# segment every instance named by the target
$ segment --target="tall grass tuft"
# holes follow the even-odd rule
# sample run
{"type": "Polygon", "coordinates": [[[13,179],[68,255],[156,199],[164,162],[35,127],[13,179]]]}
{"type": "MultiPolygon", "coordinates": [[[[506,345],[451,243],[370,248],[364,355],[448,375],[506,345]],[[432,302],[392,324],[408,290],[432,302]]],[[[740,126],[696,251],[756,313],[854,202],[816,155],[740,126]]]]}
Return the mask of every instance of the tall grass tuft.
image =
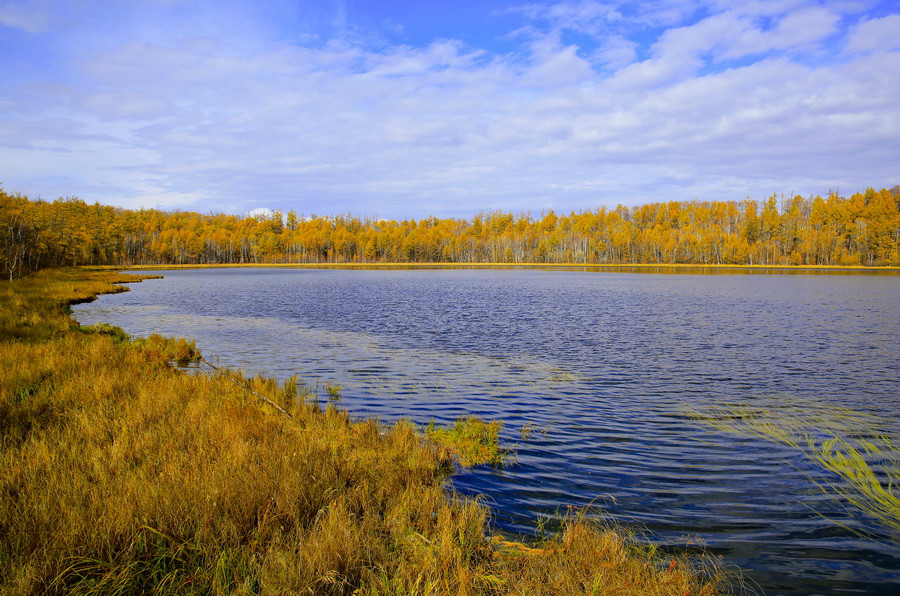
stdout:
{"type": "Polygon", "coordinates": [[[487,464],[496,467],[501,467],[507,452],[499,446],[499,433],[502,427],[502,421],[494,421],[486,422],[473,416],[457,419],[451,427],[437,427],[432,420],[425,430],[425,436],[435,443],[447,447],[458,459],[462,465],[467,466],[482,464],[487,464]]]}
{"type": "Polygon", "coordinates": [[[753,404],[718,404],[688,412],[691,417],[706,426],[741,436],[751,436],[794,448],[831,475],[810,476],[810,480],[822,491],[875,518],[896,534],[900,531],[900,450],[896,441],[880,428],[884,425],[876,416],[810,399],[800,400],[791,396],[781,395],[756,400],[753,404]]]}
{"type": "Polygon", "coordinates": [[[73,594],[322,594],[329,595],[446,594],[714,594],[723,577],[694,572],[686,561],[664,564],[611,531],[574,519],[561,534],[531,552],[504,547],[491,540],[488,509],[477,500],[462,498],[446,491],[451,459],[448,449],[427,440],[407,421],[385,429],[372,420],[356,421],[330,404],[323,410],[307,400],[294,378],[283,384],[265,378],[246,378],[233,371],[189,375],[168,364],[171,355],[155,340],[133,342],[108,328],[82,329],[66,315],[65,304],[113,289],[122,276],[111,273],[55,271],[0,285],[0,530],[0,595],[73,594]],[[290,418],[259,402],[254,392],[287,410],[290,418]]]}

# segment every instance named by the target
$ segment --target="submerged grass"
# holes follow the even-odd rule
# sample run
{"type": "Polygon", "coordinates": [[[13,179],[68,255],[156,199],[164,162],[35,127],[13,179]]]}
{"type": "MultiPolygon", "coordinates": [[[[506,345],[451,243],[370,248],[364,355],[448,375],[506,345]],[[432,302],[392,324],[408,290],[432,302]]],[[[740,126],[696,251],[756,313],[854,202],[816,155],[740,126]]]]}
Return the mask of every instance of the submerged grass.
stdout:
{"type": "Polygon", "coordinates": [[[756,437],[796,449],[829,475],[810,476],[811,482],[825,493],[836,497],[844,504],[862,511],[878,520],[897,536],[900,532],[900,445],[885,432],[878,430],[882,425],[875,416],[809,399],[800,400],[784,395],[759,399],[752,404],[720,404],[688,412],[691,417],[709,427],[742,436],[756,437]]]}
{"type": "MultiPolygon", "coordinates": [[[[400,422],[386,430],[373,421],[352,421],[346,412],[308,402],[294,380],[279,384],[269,379],[243,377],[232,371],[188,375],[166,364],[169,360],[198,356],[192,345],[161,339],[130,341],[115,327],[80,327],[67,316],[66,304],[118,289],[113,283],[135,279],[110,272],[47,271],[0,287],[0,533],[0,594],[333,594],[524,594],[715,594],[723,583],[721,574],[694,570],[686,558],[661,561],[653,553],[633,547],[621,534],[576,517],[538,548],[513,548],[491,539],[487,509],[481,502],[446,493],[446,480],[452,469],[452,449],[424,439],[410,422],[400,422]],[[290,418],[258,402],[257,393],[292,414],[290,418]]],[[[496,436],[496,426],[461,423],[459,435],[496,436]]]]}

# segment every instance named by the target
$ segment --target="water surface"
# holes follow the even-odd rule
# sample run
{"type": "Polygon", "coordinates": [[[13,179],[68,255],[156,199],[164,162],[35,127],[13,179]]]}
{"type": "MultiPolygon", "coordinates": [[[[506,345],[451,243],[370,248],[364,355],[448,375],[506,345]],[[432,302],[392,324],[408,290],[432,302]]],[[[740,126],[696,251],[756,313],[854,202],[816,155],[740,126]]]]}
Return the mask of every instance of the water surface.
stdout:
{"type": "Polygon", "coordinates": [[[109,322],[136,336],[157,333],[194,337],[204,354],[234,368],[342,386],[343,404],[355,416],[447,422],[467,414],[504,420],[503,441],[518,445],[516,463],[502,472],[480,467],[454,477],[454,486],[461,492],[486,495],[502,531],[530,534],[541,519],[554,517],[572,504],[644,529],[652,539],[682,545],[700,538],[710,551],[743,568],[766,594],[895,594],[900,590],[898,540],[872,519],[821,493],[807,478],[822,473],[795,451],[765,441],[726,434],[701,427],[684,417],[684,409],[723,401],[833,404],[871,414],[883,431],[900,438],[896,414],[900,383],[897,353],[900,330],[900,276],[858,275],[707,275],[548,270],[380,270],[224,269],[167,271],[163,280],[149,280],[74,309],[80,323],[109,322]]]}

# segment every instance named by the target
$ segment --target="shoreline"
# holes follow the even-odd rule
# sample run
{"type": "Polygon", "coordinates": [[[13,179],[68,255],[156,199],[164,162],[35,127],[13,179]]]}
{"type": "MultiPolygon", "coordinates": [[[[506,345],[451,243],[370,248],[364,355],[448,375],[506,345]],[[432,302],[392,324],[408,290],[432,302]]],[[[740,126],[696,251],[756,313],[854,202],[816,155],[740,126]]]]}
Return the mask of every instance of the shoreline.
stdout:
{"type": "Polygon", "coordinates": [[[239,268],[341,269],[564,269],[609,270],[667,270],[674,271],[699,270],[721,272],[733,271],[748,272],[765,272],[771,270],[786,272],[875,273],[893,273],[900,274],[900,266],[850,266],[828,265],[760,265],[738,264],[648,264],[610,264],[560,263],[493,263],[489,262],[471,263],[425,262],[420,263],[400,262],[388,263],[224,263],[125,265],[121,266],[105,265],[92,266],[86,265],[77,268],[88,270],[142,271],[161,270],[239,268]]]}
{"type": "Polygon", "coordinates": [[[0,486],[8,487],[9,498],[0,500],[0,518],[8,521],[0,538],[0,594],[90,593],[298,593],[369,594],[428,593],[509,594],[719,594],[730,572],[687,556],[635,544],[624,530],[590,521],[582,511],[565,516],[555,534],[530,546],[508,541],[490,526],[487,505],[446,492],[452,452],[438,442],[423,440],[409,422],[382,428],[373,420],[355,421],[344,411],[307,402],[301,385],[231,372],[231,376],[292,412],[291,419],[263,407],[224,374],[187,375],[169,365],[177,339],[132,340],[111,325],[81,326],[71,317],[68,305],[127,290],[121,283],[141,281],[147,277],[93,269],[46,270],[0,286],[0,358],[10,364],[0,374],[0,413],[10,424],[0,427],[3,446],[0,486]]]}

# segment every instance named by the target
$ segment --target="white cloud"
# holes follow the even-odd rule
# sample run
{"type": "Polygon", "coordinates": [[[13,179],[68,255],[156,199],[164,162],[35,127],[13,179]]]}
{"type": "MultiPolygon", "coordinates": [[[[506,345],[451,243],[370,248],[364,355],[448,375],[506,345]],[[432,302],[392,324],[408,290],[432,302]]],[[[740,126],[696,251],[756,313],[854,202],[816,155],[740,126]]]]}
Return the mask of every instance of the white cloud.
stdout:
{"type": "Polygon", "coordinates": [[[574,45],[542,53],[539,60],[532,67],[527,70],[522,79],[522,83],[529,86],[535,86],[544,90],[559,85],[574,84],[592,78],[594,74],[592,67],[588,62],[577,55],[577,49],[574,45]]]}
{"type": "Polygon", "coordinates": [[[274,211],[268,208],[264,207],[259,207],[249,211],[248,214],[251,217],[262,219],[269,219],[274,215],[274,211]]]}
{"type": "Polygon", "coordinates": [[[846,38],[847,55],[837,62],[811,66],[795,59],[794,52],[821,51],[825,39],[841,35],[836,12],[796,2],[760,2],[688,22],[698,3],[670,2],[663,13],[633,13],[612,4],[572,3],[528,8],[539,22],[520,53],[494,56],[449,39],[425,45],[373,47],[344,39],[305,48],[266,36],[235,45],[210,28],[205,36],[161,35],[128,39],[127,31],[107,47],[75,53],[58,82],[12,86],[0,107],[0,175],[9,189],[52,197],[67,193],[133,207],[161,205],[244,212],[260,204],[308,213],[355,212],[387,216],[468,215],[482,208],[572,209],[656,199],[739,198],[778,191],[821,192],[832,186],[852,189],[895,182],[900,146],[899,51],[867,44],[867,39],[884,40],[900,16],[861,22],[846,38]],[[558,26],[577,27],[578,16],[600,35],[594,53],[560,41],[558,26]],[[631,27],[650,20],[677,24],[649,41],[634,35],[631,27]]]}
{"type": "Polygon", "coordinates": [[[36,6],[28,2],[21,2],[7,1],[0,4],[0,25],[25,31],[33,34],[42,32],[48,29],[53,21],[46,2],[36,6]]]}
{"type": "Polygon", "coordinates": [[[614,35],[606,37],[603,41],[602,45],[593,53],[592,58],[595,62],[609,70],[618,70],[634,62],[637,57],[637,44],[620,35],[614,35]]]}
{"type": "Polygon", "coordinates": [[[854,28],[848,38],[845,50],[852,53],[862,53],[876,51],[897,51],[900,47],[900,15],[890,15],[885,17],[863,21],[854,28]]]}
{"type": "Polygon", "coordinates": [[[700,65],[699,57],[708,56],[714,61],[737,59],[766,53],[773,50],[785,50],[794,48],[815,49],[815,44],[822,41],[837,30],[838,15],[824,8],[803,8],[778,19],[773,27],[763,30],[755,19],[730,11],[708,17],[690,25],[667,30],[653,47],[654,55],[661,62],[700,65]]]}
{"type": "Polygon", "coordinates": [[[741,2],[735,2],[732,0],[714,0],[708,4],[713,8],[714,12],[731,11],[736,12],[742,15],[757,17],[770,17],[782,15],[810,4],[810,0],[745,0],[741,2]]]}
{"type": "Polygon", "coordinates": [[[563,28],[584,31],[596,32],[599,24],[621,18],[621,14],[616,10],[616,2],[604,3],[582,0],[577,2],[567,1],[549,5],[545,4],[529,4],[519,6],[509,9],[513,12],[521,13],[531,21],[545,21],[553,28],[559,29],[563,28]]]}
{"type": "Polygon", "coordinates": [[[82,99],[81,106],[86,112],[94,114],[100,118],[111,120],[151,120],[171,113],[174,107],[171,103],[162,99],[152,97],[145,93],[140,93],[133,91],[117,91],[102,91],[86,96],[82,99]]]}

